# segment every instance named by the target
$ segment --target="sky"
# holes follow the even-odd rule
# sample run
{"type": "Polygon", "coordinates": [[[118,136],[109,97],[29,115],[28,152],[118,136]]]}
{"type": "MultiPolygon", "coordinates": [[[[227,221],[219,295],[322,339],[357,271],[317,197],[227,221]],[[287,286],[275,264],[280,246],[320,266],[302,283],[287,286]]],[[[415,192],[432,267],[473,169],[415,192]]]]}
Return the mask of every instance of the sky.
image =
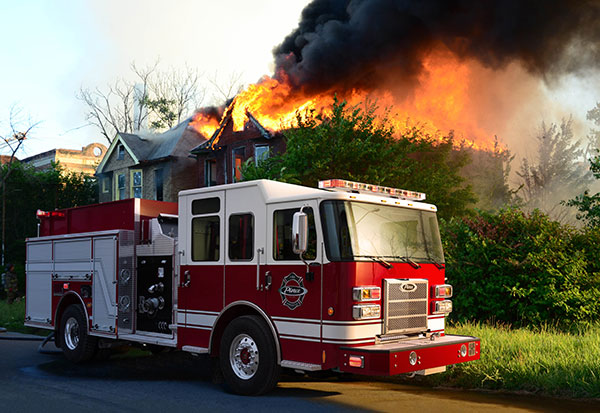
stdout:
{"type": "MultiPolygon", "coordinates": [[[[92,142],[107,143],[95,127],[87,124],[84,104],[75,97],[80,88],[104,89],[119,78],[131,78],[131,62],[142,68],[160,60],[160,70],[189,67],[198,70],[206,78],[216,75],[225,80],[231,73],[241,73],[243,84],[255,83],[263,74],[271,75],[273,67],[272,51],[297,25],[302,10],[310,0],[33,0],[0,0],[0,36],[2,40],[0,74],[0,135],[6,136],[11,107],[19,108],[22,125],[37,124],[17,157],[22,158],[55,148],[79,149],[92,142]]],[[[549,104],[531,108],[513,121],[521,125],[532,118],[558,123],[557,116],[574,115],[577,135],[584,136],[590,125],[585,122],[585,112],[595,106],[600,83],[596,73],[590,78],[568,77],[551,86],[539,84],[549,104]],[[546,108],[560,108],[558,112],[546,108]]],[[[531,136],[535,135],[539,127],[538,122],[532,127],[531,136]]]]}
{"type": "Polygon", "coordinates": [[[160,61],[160,69],[167,70],[188,67],[196,69],[206,78],[216,75],[225,79],[232,73],[242,73],[241,81],[246,84],[255,83],[262,75],[272,74],[273,64],[272,49],[296,27],[302,10],[309,0],[170,0],[0,0],[0,36],[2,40],[0,74],[0,135],[5,136],[8,130],[11,107],[20,109],[19,121],[25,126],[39,122],[17,156],[22,158],[55,148],[79,149],[92,142],[107,143],[93,126],[86,126],[85,105],[75,97],[80,88],[105,88],[119,78],[131,76],[130,66],[132,62],[141,67],[160,61]]]}

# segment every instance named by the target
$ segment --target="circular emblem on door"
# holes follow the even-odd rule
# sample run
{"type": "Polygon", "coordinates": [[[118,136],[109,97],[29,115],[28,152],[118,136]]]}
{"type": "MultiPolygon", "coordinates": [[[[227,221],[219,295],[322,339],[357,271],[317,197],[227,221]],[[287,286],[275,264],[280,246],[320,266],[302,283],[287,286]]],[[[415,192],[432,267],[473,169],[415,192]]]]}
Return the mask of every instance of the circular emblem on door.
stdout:
{"type": "Polygon", "coordinates": [[[291,310],[293,310],[302,305],[304,298],[308,291],[304,286],[303,279],[293,272],[283,278],[281,286],[278,291],[279,291],[283,304],[291,310]]]}

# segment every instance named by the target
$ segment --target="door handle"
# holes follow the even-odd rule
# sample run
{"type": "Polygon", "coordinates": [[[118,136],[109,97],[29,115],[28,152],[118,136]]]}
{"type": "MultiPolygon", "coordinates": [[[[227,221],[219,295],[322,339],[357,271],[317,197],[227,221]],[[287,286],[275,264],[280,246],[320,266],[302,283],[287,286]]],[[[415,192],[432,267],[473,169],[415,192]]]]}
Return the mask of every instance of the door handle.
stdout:
{"type": "Polygon", "coordinates": [[[265,290],[269,290],[272,284],[272,277],[270,271],[267,271],[265,274],[265,290]]]}
{"type": "Polygon", "coordinates": [[[191,282],[191,277],[189,269],[188,271],[187,269],[184,273],[185,282],[182,285],[182,287],[189,287],[189,286],[191,282]]]}

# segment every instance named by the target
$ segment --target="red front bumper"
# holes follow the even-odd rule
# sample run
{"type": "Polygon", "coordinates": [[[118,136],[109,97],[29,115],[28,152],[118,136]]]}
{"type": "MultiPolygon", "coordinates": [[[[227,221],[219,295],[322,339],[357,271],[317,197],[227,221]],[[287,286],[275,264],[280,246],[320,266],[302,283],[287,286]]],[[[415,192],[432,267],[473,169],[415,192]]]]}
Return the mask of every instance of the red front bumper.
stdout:
{"type": "Polygon", "coordinates": [[[475,337],[451,335],[447,335],[433,339],[427,338],[409,339],[397,342],[356,347],[340,347],[341,357],[339,367],[341,371],[358,374],[387,376],[417,371],[432,369],[440,367],[480,359],[480,339],[475,337]],[[356,365],[357,358],[362,358],[362,367],[352,367],[351,364],[356,365]],[[416,363],[411,365],[411,352],[416,352],[416,363]]]}

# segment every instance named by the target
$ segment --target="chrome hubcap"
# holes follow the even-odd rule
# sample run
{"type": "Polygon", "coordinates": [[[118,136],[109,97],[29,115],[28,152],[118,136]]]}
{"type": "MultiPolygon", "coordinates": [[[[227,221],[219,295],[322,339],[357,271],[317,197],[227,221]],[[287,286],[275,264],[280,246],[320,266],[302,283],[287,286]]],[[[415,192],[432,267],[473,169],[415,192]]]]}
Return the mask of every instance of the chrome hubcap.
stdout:
{"type": "Polygon", "coordinates": [[[70,317],[67,321],[65,325],[64,337],[64,341],[66,345],[69,350],[75,350],[79,343],[79,326],[78,322],[74,317],[70,317]]]}
{"type": "Polygon", "coordinates": [[[257,372],[259,364],[259,353],[258,348],[254,340],[246,334],[240,334],[233,339],[230,348],[230,362],[232,369],[237,376],[243,380],[247,380],[253,377],[257,372]]]}

